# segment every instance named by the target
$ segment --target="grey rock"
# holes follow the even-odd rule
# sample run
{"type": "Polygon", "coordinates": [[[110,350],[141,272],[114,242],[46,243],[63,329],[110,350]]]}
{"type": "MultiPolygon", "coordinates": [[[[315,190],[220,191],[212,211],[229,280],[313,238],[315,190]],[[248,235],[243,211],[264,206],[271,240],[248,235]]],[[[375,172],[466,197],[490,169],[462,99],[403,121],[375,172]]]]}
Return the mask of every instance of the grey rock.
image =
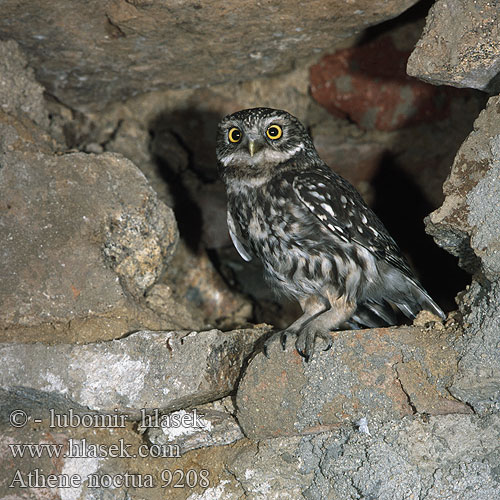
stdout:
{"type": "Polygon", "coordinates": [[[200,3],[193,0],[171,4],[157,1],[146,2],[117,0],[106,2],[95,0],[86,2],[55,0],[40,2],[23,2],[3,0],[0,22],[0,38],[12,38],[20,43],[39,79],[51,94],[72,107],[90,106],[101,110],[103,103],[122,100],[140,93],[169,87],[184,88],[253,79],[256,75],[284,73],[300,58],[310,58],[312,54],[318,54],[369,26],[396,16],[414,4],[417,0],[359,0],[355,3],[346,3],[342,0],[313,0],[306,11],[300,1],[276,4],[259,4],[244,0],[229,5],[225,2],[200,3]]]}
{"type": "Polygon", "coordinates": [[[15,116],[23,113],[41,127],[47,128],[49,124],[49,119],[43,96],[44,89],[35,79],[33,70],[27,67],[27,61],[25,56],[15,41],[12,40],[0,41],[0,110],[15,116]]]}
{"type": "Polygon", "coordinates": [[[23,344],[5,343],[0,346],[0,364],[4,367],[0,373],[0,384],[4,398],[1,405],[3,418],[18,405],[44,413],[41,417],[46,417],[50,406],[73,408],[78,412],[84,409],[112,414],[116,410],[138,418],[141,409],[159,409],[168,412],[215,400],[228,395],[232,390],[239,375],[242,364],[251,351],[256,340],[266,330],[248,329],[223,333],[217,330],[202,332],[155,332],[145,331],[132,334],[122,339],[81,345],[71,344],[23,344]]]}
{"type": "Polygon", "coordinates": [[[146,431],[146,436],[149,442],[158,445],[178,445],[182,454],[188,451],[201,448],[231,444],[244,437],[243,433],[235,419],[231,414],[211,409],[196,408],[199,425],[179,425],[174,421],[175,425],[172,424],[172,418],[182,421],[184,414],[189,416],[193,414],[194,408],[188,411],[180,410],[166,416],[165,425],[157,427],[151,427],[146,431]]]}
{"type": "MultiPolygon", "coordinates": [[[[174,500],[194,500],[251,498],[257,500],[277,499],[342,500],[376,499],[385,500],[456,500],[490,500],[500,495],[500,477],[498,472],[500,463],[500,416],[442,415],[424,419],[413,416],[382,424],[369,420],[370,435],[348,427],[335,431],[300,437],[283,437],[263,440],[257,443],[243,439],[232,445],[209,447],[191,451],[178,458],[64,458],[57,460],[57,471],[67,474],[79,474],[84,480],[91,474],[118,476],[126,472],[152,475],[155,479],[155,488],[89,488],[85,482],[79,489],[65,489],[63,500],[107,499],[111,490],[115,498],[128,498],[132,500],[168,498],[174,500]],[[162,488],[161,472],[167,470],[208,470],[210,485],[205,488],[162,488]]],[[[67,444],[69,438],[108,446],[122,439],[131,445],[129,451],[134,452],[144,443],[131,427],[117,430],[74,429],[51,429],[49,434],[44,427],[28,424],[25,429],[0,428],[0,463],[3,473],[0,479],[0,496],[33,492],[26,489],[9,489],[8,484],[17,469],[25,474],[36,467],[53,470],[54,465],[47,456],[35,459],[14,459],[7,445],[13,443],[42,443],[67,444]]]]}
{"type": "Polygon", "coordinates": [[[434,237],[438,244],[459,257],[460,264],[471,273],[475,273],[475,278],[469,290],[460,297],[459,303],[463,317],[464,336],[458,349],[461,353],[456,378],[450,388],[451,393],[457,398],[470,404],[477,413],[499,412],[500,406],[500,360],[498,356],[500,341],[499,305],[500,299],[500,234],[498,221],[500,216],[499,202],[500,196],[500,96],[489,98],[487,107],[476,120],[473,131],[461,147],[454,162],[451,173],[444,186],[446,197],[442,207],[430,215],[427,221],[427,229],[434,237]]]}
{"type": "Polygon", "coordinates": [[[500,279],[500,223],[500,185],[500,134],[493,136],[488,145],[490,157],[489,168],[478,183],[467,195],[466,201],[469,208],[468,222],[472,230],[471,240],[470,244],[477,256],[481,259],[482,269],[486,277],[491,281],[500,279]]]}
{"type": "MultiPolygon", "coordinates": [[[[478,207],[471,210],[470,197],[469,193],[474,190],[480,181],[486,177],[491,185],[488,195],[492,196],[498,184],[498,158],[495,153],[500,133],[500,97],[496,96],[489,99],[486,109],[481,112],[474,124],[474,129],[461,146],[456,156],[450,173],[443,186],[445,197],[443,205],[426,219],[426,231],[433,236],[437,244],[459,258],[459,264],[470,273],[478,271],[482,264],[480,259],[486,250],[481,242],[484,236],[479,236],[474,240],[483,246],[479,248],[470,240],[474,233],[484,234],[485,230],[495,236],[495,219],[490,217],[489,222],[486,217],[487,210],[495,210],[495,204],[481,199],[482,193],[474,197],[479,203],[478,207]]],[[[492,246],[490,260],[495,258],[495,245],[492,246]]],[[[480,189],[484,191],[485,182],[480,189]]]]}
{"type": "Polygon", "coordinates": [[[500,479],[496,471],[500,462],[500,417],[496,415],[484,419],[474,415],[442,415],[423,420],[411,417],[383,424],[369,421],[370,436],[351,428],[309,436],[270,439],[261,441],[256,449],[245,447],[228,467],[251,498],[294,498],[341,500],[375,499],[380,500],[402,500],[411,498],[415,500],[444,499],[485,500],[497,497],[500,492],[500,479]]]}
{"type": "Polygon", "coordinates": [[[130,161],[117,154],[58,154],[55,142],[31,122],[19,120],[3,113],[0,117],[0,152],[2,156],[2,167],[0,171],[1,213],[0,236],[2,243],[0,266],[0,338],[28,341],[88,341],[119,336],[142,327],[157,329],[183,326],[172,320],[168,322],[139,302],[145,291],[155,283],[175,249],[178,236],[177,227],[172,211],[159,200],[143,175],[130,161]]]}
{"type": "Polygon", "coordinates": [[[409,75],[415,76],[431,83],[473,88],[493,93],[500,92],[500,12],[497,3],[484,0],[439,0],[432,7],[429,12],[425,29],[422,37],[416,46],[408,61],[407,70],[409,75]]]}
{"type": "Polygon", "coordinates": [[[486,288],[475,281],[461,300],[461,306],[464,316],[465,336],[463,340],[463,352],[458,365],[458,373],[449,391],[457,398],[470,404],[476,412],[481,413],[500,412],[500,358],[498,354],[500,346],[500,282],[496,281],[486,288]]]}
{"type": "Polygon", "coordinates": [[[298,452],[299,438],[279,438],[261,441],[256,448],[250,447],[244,448],[227,467],[242,487],[248,497],[257,500],[262,500],[266,499],[277,500],[284,498],[289,499],[303,499],[302,492],[306,484],[310,483],[313,477],[313,471],[304,471],[301,467],[301,458],[298,452]]]}
{"type": "Polygon", "coordinates": [[[405,419],[399,423],[391,423],[377,429],[372,429],[372,436],[357,434],[334,439],[332,445],[328,441],[323,444],[326,453],[320,469],[329,480],[331,488],[336,493],[330,498],[376,498],[381,500],[413,498],[420,499],[441,498],[486,499],[493,490],[497,496],[500,489],[500,483],[488,474],[498,463],[498,444],[499,420],[497,416],[486,422],[475,416],[448,415],[430,418],[428,423],[415,419],[405,419]],[[468,469],[472,473],[457,483],[444,479],[459,475],[461,469],[468,469]],[[488,478],[486,482],[480,485],[480,480],[488,478]],[[483,439],[489,441],[483,448],[483,439]],[[336,452],[328,454],[332,447],[336,452]]]}

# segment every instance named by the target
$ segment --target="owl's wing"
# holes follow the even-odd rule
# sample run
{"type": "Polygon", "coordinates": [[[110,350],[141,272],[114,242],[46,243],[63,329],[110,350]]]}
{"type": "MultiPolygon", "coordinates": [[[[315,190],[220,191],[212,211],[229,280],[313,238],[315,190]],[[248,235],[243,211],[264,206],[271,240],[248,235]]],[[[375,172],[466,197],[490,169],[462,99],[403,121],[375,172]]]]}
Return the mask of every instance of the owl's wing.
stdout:
{"type": "Polygon", "coordinates": [[[414,279],[414,275],[402,256],[399,248],[379,219],[367,206],[357,191],[346,180],[330,171],[325,173],[307,172],[296,175],[293,181],[293,189],[300,200],[319,221],[343,242],[360,245],[381,260],[385,261],[409,278],[414,279]]]}
{"type": "MultiPolygon", "coordinates": [[[[311,172],[296,175],[293,181],[293,189],[299,199],[320,222],[338,238],[347,244],[358,245],[371,253],[379,261],[395,269],[397,273],[386,273],[384,287],[385,293],[384,297],[395,305],[408,317],[413,317],[423,308],[431,311],[444,319],[444,313],[418,282],[405,260],[399,248],[376,215],[366,205],[359,194],[349,183],[326,167],[324,172],[316,173],[311,172]]],[[[363,304],[384,319],[378,304],[379,298],[374,297],[374,305],[368,300],[363,304]]]]}
{"type": "Polygon", "coordinates": [[[252,258],[250,251],[243,238],[240,231],[231,214],[229,210],[227,212],[227,223],[231,239],[236,249],[240,255],[245,261],[249,262],[252,258]]]}

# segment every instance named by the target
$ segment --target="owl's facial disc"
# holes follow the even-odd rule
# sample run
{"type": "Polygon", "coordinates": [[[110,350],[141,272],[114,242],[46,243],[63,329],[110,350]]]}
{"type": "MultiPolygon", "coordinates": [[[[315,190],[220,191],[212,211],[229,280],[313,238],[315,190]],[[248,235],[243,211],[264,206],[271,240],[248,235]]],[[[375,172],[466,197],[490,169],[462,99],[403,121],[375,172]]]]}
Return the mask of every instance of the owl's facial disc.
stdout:
{"type": "Polygon", "coordinates": [[[271,166],[278,165],[287,161],[305,147],[302,141],[290,141],[291,134],[286,123],[274,117],[265,117],[268,119],[258,120],[251,124],[230,123],[226,126],[225,139],[228,151],[220,160],[224,166],[271,166]]]}

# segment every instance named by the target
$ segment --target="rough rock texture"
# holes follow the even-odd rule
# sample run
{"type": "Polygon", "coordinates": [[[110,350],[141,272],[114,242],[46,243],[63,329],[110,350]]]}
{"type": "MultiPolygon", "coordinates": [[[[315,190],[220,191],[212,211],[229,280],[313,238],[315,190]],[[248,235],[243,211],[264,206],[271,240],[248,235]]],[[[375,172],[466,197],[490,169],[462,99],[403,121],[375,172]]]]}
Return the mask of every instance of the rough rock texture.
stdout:
{"type": "Polygon", "coordinates": [[[38,142],[39,130],[30,123],[25,125],[7,115],[0,117],[0,152],[2,156],[2,167],[0,171],[2,255],[1,264],[2,284],[0,288],[0,328],[2,337],[26,341],[41,340],[88,340],[114,337],[144,326],[154,328],[169,327],[153,311],[140,305],[137,301],[158,278],[166,262],[174,252],[178,234],[172,211],[161,202],[138,169],[128,160],[118,155],[56,154],[51,151],[51,144],[38,142]]]}
{"type": "Polygon", "coordinates": [[[476,120],[473,131],[459,150],[449,177],[444,186],[446,197],[442,207],[430,215],[427,221],[427,229],[434,237],[438,244],[459,257],[459,263],[475,276],[475,280],[467,292],[460,298],[460,305],[464,320],[465,334],[462,347],[463,354],[459,363],[457,376],[450,390],[457,398],[470,404],[479,413],[498,411],[500,407],[500,360],[498,353],[500,342],[500,233],[499,229],[500,207],[500,96],[490,98],[487,107],[476,120]]]}
{"type": "MultiPolygon", "coordinates": [[[[170,423],[170,425],[149,428],[146,435],[149,442],[158,445],[178,445],[182,454],[190,450],[214,446],[219,446],[233,443],[243,438],[243,433],[234,416],[224,411],[214,410],[209,408],[205,409],[196,407],[200,425],[179,426],[175,427],[166,418],[166,423],[170,423]]],[[[184,410],[180,410],[168,416],[172,418],[182,419],[184,415],[189,415],[195,410],[191,409],[189,413],[184,410]]]]}
{"type": "Polygon", "coordinates": [[[428,418],[428,422],[407,418],[400,421],[372,427],[369,435],[362,433],[342,433],[336,436],[320,435],[300,443],[302,455],[317,459],[309,461],[309,469],[315,463],[315,479],[303,496],[308,499],[320,498],[345,499],[374,498],[381,500],[390,500],[414,498],[421,500],[434,500],[447,498],[468,500],[493,498],[500,493],[500,482],[497,471],[499,460],[498,436],[500,422],[497,415],[483,422],[475,416],[463,415],[448,415],[428,418]]]}
{"type": "Polygon", "coordinates": [[[278,341],[270,348],[270,359],[259,353],[249,364],[239,385],[237,396],[238,420],[246,435],[252,439],[317,432],[357,421],[362,418],[388,420],[417,412],[433,414],[452,413],[470,413],[469,408],[450,397],[447,389],[456,373],[457,353],[450,345],[457,333],[451,332],[440,335],[416,328],[375,329],[333,333],[333,349],[323,353],[318,346],[310,363],[305,363],[292,345],[283,353],[278,341]]]}
{"type": "Polygon", "coordinates": [[[168,412],[218,399],[229,394],[238,378],[243,362],[252,350],[256,341],[267,329],[247,329],[224,333],[217,330],[202,332],[138,332],[118,340],[85,344],[16,344],[4,343],[0,345],[0,356],[3,369],[0,374],[0,386],[3,401],[1,405],[3,419],[11,411],[18,407],[33,409],[42,414],[53,405],[113,413],[114,409],[136,415],[141,408],[158,408],[168,412]]]}
{"type": "Polygon", "coordinates": [[[409,59],[407,70],[409,75],[415,76],[431,83],[473,88],[495,93],[500,91],[500,10],[497,1],[477,0],[438,0],[430,9],[424,32],[409,59]]]}
{"type": "Polygon", "coordinates": [[[499,459],[498,441],[500,426],[498,415],[483,421],[474,416],[462,415],[431,416],[427,421],[406,417],[402,421],[370,426],[369,433],[345,429],[341,431],[300,438],[280,438],[261,441],[256,450],[249,447],[243,448],[229,468],[250,498],[293,498],[344,500],[357,500],[361,498],[383,500],[401,500],[406,499],[425,500],[436,499],[487,500],[500,494],[500,482],[497,470],[499,459]]]}
{"type": "Polygon", "coordinates": [[[26,57],[20,49],[17,43],[12,40],[0,42],[0,110],[15,116],[19,114],[24,114],[39,125],[45,128],[48,126],[49,120],[43,97],[44,88],[35,80],[33,70],[27,67],[26,57]]]}
{"type": "Polygon", "coordinates": [[[126,455],[120,458],[92,456],[88,451],[92,445],[100,445],[107,449],[123,440],[128,454],[136,454],[145,443],[129,426],[121,429],[52,428],[48,434],[32,423],[23,429],[3,428],[0,432],[0,462],[3,472],[0,481],[0,496],[15,495],[24,498],[41,498],[41,494],[64,500],[126,499],[135,500],[155,500],[167,496],[171,500],[238,500],[245,497],[254,500],[304,499],[357,500],[361,498],[383,500],[490,500],[500,495],[499,462],[500,420],[498,414],[482,418],[472,415],[441,415],[426,418],[410,417],[384,424],[368,422],[368,433],[351,428],[302,437],[277,438],[253,442],[244,439],[230,446],[217,446],[191,451],[177,457],[173,448],[153,446],[141,448],[144,458],[133,458],[126,455]],[[78,487],[61,489],[60,496],[54,496],[54,489],[20,488],[18,482],[9,487],[19,469],[23,481],[36,467],[42,473],[76,475],[83,480],[78,487]],[[45,452],[40,458],[14,458],[9,445],[28,443],[62,446],[64,451],[81,450],[85,439],[88,456],[48,458],[45,452]],[[88,488],[89,476],[96,480],[92,475],[122,482],[120,487],[88,488]],[[126,472],[135,476],[135,487],[129,475],[129,487],[124,486],[126,472]],[[173,482],[167,485],[168,471],[177,472],[173,482]],[[209,484],[200,484],[202,470],[209,480],[209,484]],[[191,482],[199,478],[192,488],[187,486],[187,473],[191,482]],[[180,481],[180,486],[174,487],[175,481],[180,481]],[[139,476],[143,486],[138,486],[139,476]],[[147,479],[152,486],[145,486],[147,479]]]}
{"type": "MultiPolygon", "coordinates": [[[[474,130],[460,148],[456,156],[449,176],[443,186],[445,198],[443,205],[429,216],[427,226],[428,232],[434,236],[438,244],[457,257],[461,266],[471,273],[477,271],[480,264],[477,258],[479,252],[483,252],[483,246],[478,247],[469,241],[473,233],[484,234],[484,231],[495,231],[494,218],[487,218],[481,217],[481,213],[485,214],[489,210],[495,210],[495,202],[480,203],[478,207],[471,207],[469,193],[474,190],[480,181],[488,177],[482,184],[484,191],[485,185],[490,184],[490,189],[495,189],[497,172],[498,152],[498,145],[500,133],[500,97],[492,97],[488,102],[487,108],[480,114],[474,124],[474,130]],[[471,211],[478,213],[471,216],[471,211]]],[[[490,196],[494,193],[484,193],[490,196]]]]}
{"type": "Polygon", "coordinates": [[[184,87],[203,86],[229,80],[236,81],[251,79],[261,75],[289,70],[298,58],[321,52],[366,27],[397,15],[414,4],[417,0],[360,0],[354,3],[335,0],[309,2],[306,10],[299,1],[271,3],[238,2],[234,3],[201,1],[176,2],[115,0],[104,2],[97,0],[82,3],[75,0],[25,1],[2,1],[2,15],[0,21],[0,37],[17,40],[26,52],[39,80],[60,100],[74,107],[89,105],[100,108],[103,102],[118,101],[136,94],[168,87],[184,87]]]}

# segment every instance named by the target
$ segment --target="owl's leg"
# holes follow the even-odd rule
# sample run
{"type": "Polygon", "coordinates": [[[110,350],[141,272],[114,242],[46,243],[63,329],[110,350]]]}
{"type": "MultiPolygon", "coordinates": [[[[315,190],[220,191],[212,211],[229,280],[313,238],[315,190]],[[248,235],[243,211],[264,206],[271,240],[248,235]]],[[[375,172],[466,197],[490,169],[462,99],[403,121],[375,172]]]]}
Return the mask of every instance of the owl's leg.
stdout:
{"type": "Polygon", "coordinates": [[[298,335],[295,346],[298,352],[304,357],[306,362],[309,360],[314,350],[315,341],[317,337],[323,338],[327,344],[326,350],[330,349],[332,345],[332,338],[329,332],[338,328],[341,324],[350,319],[356,308],[355,304],[347,301],[345,297],[339,297],[335,298],[330,294],[326,294],[328,295],[331,307],[326,311],[318,315],[305,325],[298,335]]]}
{"type": "Polygon", "coordinates": [[[326,312],[331,308],[330,301],[325,297],[318,295],[298,300],[304,312],[300,317],[284,330],[275,333],[267,339],[263,346],[264,354],[267,355],[269,345],[279,336],[283,351],[286,347],[286,340],[289,335],[297,335],[309,324],[326,312]]]}

